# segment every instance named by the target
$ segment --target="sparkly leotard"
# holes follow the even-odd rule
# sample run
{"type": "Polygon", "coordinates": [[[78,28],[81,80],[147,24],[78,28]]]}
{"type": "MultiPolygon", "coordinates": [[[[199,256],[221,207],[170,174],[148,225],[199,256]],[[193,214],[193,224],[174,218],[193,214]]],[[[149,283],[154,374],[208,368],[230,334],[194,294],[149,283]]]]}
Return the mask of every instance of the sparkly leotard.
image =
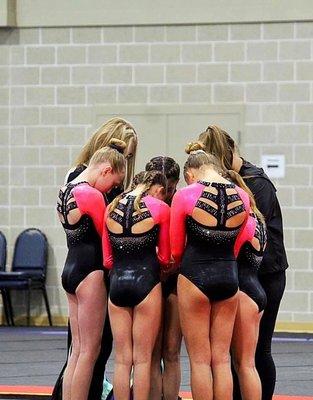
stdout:
{"type": "Polygon", "coordinates": [[[134,307],[140,303],[160,281],[160,264],[167,265],[170,260],[169,231],[169,223],[170,213],[168,205],[161,201],[150,196],[145,196],[140,203],[141,212],[135,212],[134,207],[135,197],[127,194],[120,200],[115,210],[111,212],[108,216],[122,227],[122,233],[119,234],[109,231],[105,225],[103,236],[103,246],[105,266],[109,268],[113,268],[110,274],[110,291],[109,295],[111,302],[117,306],[124,307],[134,307]],[[153,227],[141,233],[133,233],[133,228],[136,224],[143,223],[143,221],[148,221],[153,223],[153,227]]]}
{"type": "Polygon", "coordinates": [[[212,301],[222,300],[232,297],[238,290],[237,264],[234,253],[234,244],[242,226],[248,216],[249,202],[247,194],[234,184],[199,181],[178,191],[173,198],[170,234],[172,254],[178,264],[182,258],[180,273],[193,283],[212,301]]]}
{"type": "Polygon", "coordinates": [[[249,217],[245,228],[247,237],[243,239],[240,235],[235,244],[235,254],[239,253],[237,258],[238,268],[239,287],[241,291],[245,292],[258,306],[260,312],[264,310],[267,301],[266,294],[258,278],[258,271],[262,261],[267,238],[265,224],[260,221],[253,213],[249,217]]]}
{"type": "Polygon", "coordinates": [[[103,220],[105,209],[105,205],[103,195],[97,190],[93,188],[86,182],[81,182],[76,184],[69,183],[65,186],[65,190],[60,190],[57,206],[57,210],[63,221],[61,222],[65,231],[67,239],[68,252],[64,268],[62,274],[62,284],[64,289],[69,293],[74,294],[78,286],[87,275],[96,270],[103,270],[103,261],[101,243],[101,236],[103,228],[103,220]],[[82,215],[76,223],[72,224],[68,222],[68,214],[77,207],[82,215]]]}

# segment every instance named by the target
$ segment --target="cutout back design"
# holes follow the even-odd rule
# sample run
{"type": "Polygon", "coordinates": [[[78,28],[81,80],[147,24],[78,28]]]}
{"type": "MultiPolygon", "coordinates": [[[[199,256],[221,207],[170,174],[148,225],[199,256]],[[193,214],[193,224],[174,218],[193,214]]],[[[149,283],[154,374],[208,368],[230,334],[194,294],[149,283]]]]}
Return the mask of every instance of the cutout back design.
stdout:
{"type": "MultiPolygon", "coordinates": [[[[198,181],[208,189],[204,189],[197,202],[195,207],[204,211],[216,219],[216,229],[223,229],[227,228],[227,222],[232,218],[244,212],[245,212],[245,207],[238,193],[229,193],[229,191],[235,191],[235,185],[231,183],[228,184],[213,182],[198,181]],[[209,190],[212,186],[214,192],[209,190]]],[[[242,225],[240,223],[233,228],[242,225]]],[[[196,221],[200,223],[197,219],[196,221]]]]}
{"type": "Polygon", "coordinates": [[[151,252],[154,248],[154,254],[157,243],[159,228],[157,224],[154,224],[151,213],[143,201],[140,204],[141,212],[134,211],[134,202],[136,197],[131,195],[125,195],[118,204],[116,208],[109,214],[109,218],[116,222],[121,227],[122,231],[121,233],[114,233],[108,225],[108,229],[113,251],[115,253],[114,257],[119,258],[126,254],[135,254],[140,257],[144,257],[145,251],[151,252]],[[133,227],[139,223],[148,219],[152,219],[153,227],[139,233],[133,233],[133,227]],[[125,198],[126,203],[122,202],[125,198]]]}
{"type": "Polygon", "coordinates": [[[57,210],[59,214],[62,225],[66,234],[67,242],[68,246],[74,246],[79,244],[83,242],[86,243],[93,242],[99,244],[100,239],[93,222],[90,216],[86,214],[81,215],[76,222],[72,223],[69,222],[68,217],[72,210],[78,209],[78,206],[73,195],[72,191],[77,185],[89,183],[84,181],[75,184],[69,183],[66,186],[64,191],[60,190],[58,195],[57,210]]]}
{"type": "MultiPolygon", "coordinates": [[[[116,222],[122,227],[122,234],[128,236],[136,235],[132,230],[133,226],[149,218],[153,218],[150,212],[146,206],[144,202],[140,202],[140,210],[144,210],[146,211],[136,212],[134,210],[134,202],[136,197],[131,195],[125,195],[121,200],[127,199],[126,204],[120,201],[115,209],[111,213],[110,211],[109,217],[116,222]],[[115,211],[118,210],[119,212],[115,211]]],[[[142,232],[143,234],[147,232],[142,232]]]]}
{"type": "Polygon", "coordinates": [[[65,190],[63,191],[60,189],[59,191],[57,205],[57,210],[59,214],[63,217],[64,221],[65,222],[61,221],[62,224],[68,226],[66,227],[70,227],[76,225],[79,221],[79,220],[75,223],[73,224],[69,223],[68,218],[69,213],[73,210],[78,208],[77,204],[75,200],[71,201],[74,197],[72,190],[75,187],[81,184],[87,184],[89,183],[85,181],[74,184],[70,183],[69,182],[66,186],[65,190]]]}
{"type": "Polygon", "coordinates": [[[241,198],[236,190],[236,186],[231,183],[225,183],[198,181],[201,185],[205,186],[196,202],[191,214],[187,216],[186,223],[188,241],[195,245],[206,246],[214,246],[210,249],[221,256],[228,250],[233,252],[233,247],[241,227],[244,222],[246,217],[245,212],[245,207],[241,198]]]}
{"type": "Polygon", "coordinates": [[[265,249],[267,240],[266,228],[264,224],[254,215],[253,216],[256,221],[256,226],[253,240],[252,241],[252,245],[253,249],[257,252],[263,253],[265,249]],[[258,248],[257,249],[253,242],[257,243],[258,248]]]}
{"type": "Polygon", "coordinates": [[[245,242],[240,251],[238,258],[238,264],[241,270],[254,271],[258,271],[262,261],[267,239],[266,227],[255,215],[251,216],[255,219],[256,223],[255,230],[253,238],[249,241],[245,242]]]}

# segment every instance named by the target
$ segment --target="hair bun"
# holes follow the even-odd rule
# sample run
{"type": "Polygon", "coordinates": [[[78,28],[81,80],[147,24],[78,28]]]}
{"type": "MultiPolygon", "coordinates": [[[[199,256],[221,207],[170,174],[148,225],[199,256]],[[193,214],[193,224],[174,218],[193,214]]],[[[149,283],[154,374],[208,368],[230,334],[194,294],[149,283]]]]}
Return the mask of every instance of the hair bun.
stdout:
{"type": "Polygon", "coordinates": [[[192,142],[187,145],[185,149],[185,151],[187,154],[191,154],[191,152],[199,151],[200,150],[204,151],[205,149],[205,147],[203,143],[196,141],[198,142],[192,142]]]}
{"type": "Polygon", "coordinates": [[[107,146],[118,151],[119,153],[123,154],[126,147],[126,143],[123,141],[115,138],[111,138],[107,146]]]}

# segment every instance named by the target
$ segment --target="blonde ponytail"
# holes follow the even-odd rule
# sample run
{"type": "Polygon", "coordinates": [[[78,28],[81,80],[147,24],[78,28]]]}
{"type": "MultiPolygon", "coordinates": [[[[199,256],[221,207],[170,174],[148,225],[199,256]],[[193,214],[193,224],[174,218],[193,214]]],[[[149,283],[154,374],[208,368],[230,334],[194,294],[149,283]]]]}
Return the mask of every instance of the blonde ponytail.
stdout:
{"type": "Polygon", "coordinates": [[[206,130],[199,135],[199,140],[204,146],[204,148],[207,153],[215,155],[220,161],[223,168],[228,170],[232,169],[233,158],[233,154],[236,148],[234,141],[228,133],[219,127],[215,125],[209,125],[206,130]]]}

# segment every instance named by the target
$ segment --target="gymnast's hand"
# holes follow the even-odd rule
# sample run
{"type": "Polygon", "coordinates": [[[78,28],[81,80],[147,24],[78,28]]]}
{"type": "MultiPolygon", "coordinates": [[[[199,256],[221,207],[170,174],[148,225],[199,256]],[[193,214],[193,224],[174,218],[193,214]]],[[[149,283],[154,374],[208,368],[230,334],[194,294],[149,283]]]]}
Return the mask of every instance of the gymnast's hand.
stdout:
{"type": "Polygon", "coordinates": [[[162,282],[166,281],[170,275],[174,274],[177,270],[177,266],[173,258],[172,258],[170,262],[167,266],[166,268],[161,268],[161,271],[160,278],[162,282]]]}

